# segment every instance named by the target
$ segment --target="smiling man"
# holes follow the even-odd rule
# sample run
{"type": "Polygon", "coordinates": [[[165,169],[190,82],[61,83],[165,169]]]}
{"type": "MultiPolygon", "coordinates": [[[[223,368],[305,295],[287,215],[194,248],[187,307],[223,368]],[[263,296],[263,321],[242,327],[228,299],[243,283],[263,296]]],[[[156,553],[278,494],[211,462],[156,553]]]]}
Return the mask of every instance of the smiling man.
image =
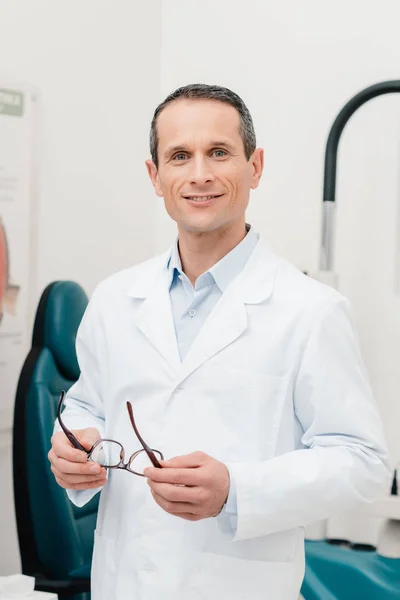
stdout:
{"type": "Polygon", "coordinates": [[[340,510],[349,510],[382,494],[388,486],[388,457],[380,421],[361,358],[347,300],[334,290],[310,279],[273,253],[245,217],[251,189],[257,188],[263,171],[263,150],[257,146],[250,112],[238,95],[226,88],[196,84],[177,89],[155,110],[150,137],[151,160],[145,162],[157,195],[163,198],[167,212],[177,225],[178,237],[166,254],[116,274],[98,286],[79,329],[76,346],[82,376],[69,392],[62,417],[64,431],[55,431],[49,456],[56,479],[77,506],[83,506],[97,491],[101,490],[92,572],[92,600],[297,600],[304,574],[304,526],[340,510]],[[87,451],[81,450],[67,426],[87,451]]]}

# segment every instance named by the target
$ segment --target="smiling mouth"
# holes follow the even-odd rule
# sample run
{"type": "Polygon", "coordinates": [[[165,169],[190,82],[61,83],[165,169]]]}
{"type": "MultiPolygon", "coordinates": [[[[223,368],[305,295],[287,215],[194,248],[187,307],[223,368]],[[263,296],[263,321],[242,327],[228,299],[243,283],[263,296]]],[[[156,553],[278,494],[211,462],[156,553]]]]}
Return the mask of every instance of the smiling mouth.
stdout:
{"type": "Polygon", "coordinates": [[[220,194],[216,195],[198,196],[184,196],[184,198],[192,202],[201,203],[209,202],[209,201],[220,197],[224,194],[220,194]]]}

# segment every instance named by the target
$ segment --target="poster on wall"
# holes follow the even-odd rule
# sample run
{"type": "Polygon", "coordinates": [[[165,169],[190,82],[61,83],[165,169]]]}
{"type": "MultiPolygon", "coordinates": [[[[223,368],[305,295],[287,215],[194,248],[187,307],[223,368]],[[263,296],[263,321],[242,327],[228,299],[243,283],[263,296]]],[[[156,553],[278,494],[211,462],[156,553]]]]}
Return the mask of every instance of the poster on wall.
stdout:
{"type": "Polygon", "coordinates": [[[11,428],[15,396],[19,375],[29,347],[31,332],[28,324],[30,300],[30,290],[35,267],[34,262],[34,243],[33,232],[35,163],[35,121],[37,102],[37,92],[28,86],[13,84],[0,78],[0,431],[11,428]]]}

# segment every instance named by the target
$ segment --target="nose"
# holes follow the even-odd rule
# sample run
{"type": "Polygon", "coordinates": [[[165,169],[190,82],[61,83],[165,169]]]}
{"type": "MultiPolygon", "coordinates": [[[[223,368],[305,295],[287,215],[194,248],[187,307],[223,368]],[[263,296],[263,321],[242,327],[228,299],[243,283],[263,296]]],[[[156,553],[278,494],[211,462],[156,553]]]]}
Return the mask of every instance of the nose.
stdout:
{"type": "Polygon", "coordinates": [[[196,185],[203,185],[214,181],[215,178],[210,164],[205,157],[198,156],[193,158],[191,162],[191,170],[189,176],[190,183],[196,185]]]}

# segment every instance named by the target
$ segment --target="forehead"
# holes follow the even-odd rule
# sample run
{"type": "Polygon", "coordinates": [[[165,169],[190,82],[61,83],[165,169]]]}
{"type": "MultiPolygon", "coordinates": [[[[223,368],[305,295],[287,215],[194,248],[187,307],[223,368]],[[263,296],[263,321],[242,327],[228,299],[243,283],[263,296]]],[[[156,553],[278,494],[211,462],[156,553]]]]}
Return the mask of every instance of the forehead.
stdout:
{"type": "Polygon", "coordinates": [[[157,121],[157,129],[159,145],[159,150],[163,150],[169,146],[195,144],[202,142],[206,143],[208,139],[224,139],[236,145],[242,143],[240,132],[240,120],[238,111],[232,106],[220,101],[204,99],[179,99],[167,106],[160,114],[157,121]]]}

